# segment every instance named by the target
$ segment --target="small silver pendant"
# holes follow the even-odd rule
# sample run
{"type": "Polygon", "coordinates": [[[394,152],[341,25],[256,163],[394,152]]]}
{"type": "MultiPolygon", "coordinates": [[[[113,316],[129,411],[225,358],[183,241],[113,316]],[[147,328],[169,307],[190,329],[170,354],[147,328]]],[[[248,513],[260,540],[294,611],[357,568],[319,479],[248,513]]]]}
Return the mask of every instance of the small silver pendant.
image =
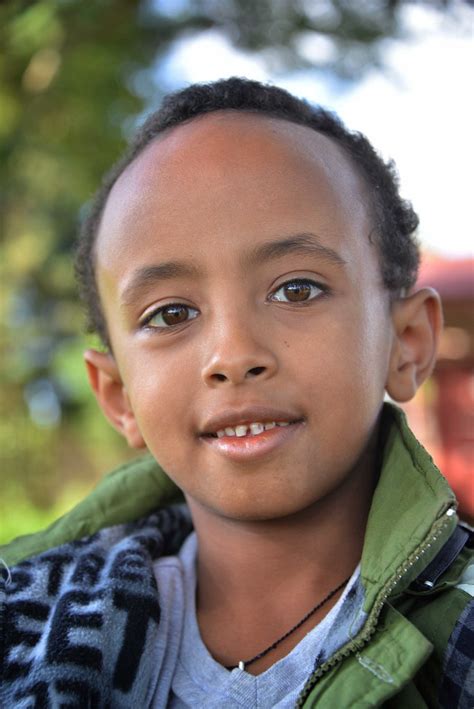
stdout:
{"type": "Polygon", "coordinates": [[[239,670],[244,671],[245,667],[245,665],[244,661],[240,661],[239,660],[238,665],[239,670]]]}

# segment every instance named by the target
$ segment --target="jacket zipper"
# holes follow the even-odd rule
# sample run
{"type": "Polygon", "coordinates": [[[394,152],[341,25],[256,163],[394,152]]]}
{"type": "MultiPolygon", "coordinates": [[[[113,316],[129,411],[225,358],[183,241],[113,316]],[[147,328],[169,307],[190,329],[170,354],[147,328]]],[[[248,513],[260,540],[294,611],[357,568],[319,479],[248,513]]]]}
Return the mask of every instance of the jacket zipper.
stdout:
{"type": "Polygon", "coordinates": [[[451,518],[456,512],[455,507],[451,506],[444,512],[442,518],[435,521],[429,535],[400,567],[394,575],[387,582],[380,593],[360,638],[353,640],[348,646],[336,653],[311,675],[297,700],[295,709],[301,709],[312,690],[320,678],[345,658],[360,651],[369,641],[375,632],[380,614],[385,603],[398,583],[403,577],[419,560],[422,555],[428,551],[448,525],[451,518]]]}

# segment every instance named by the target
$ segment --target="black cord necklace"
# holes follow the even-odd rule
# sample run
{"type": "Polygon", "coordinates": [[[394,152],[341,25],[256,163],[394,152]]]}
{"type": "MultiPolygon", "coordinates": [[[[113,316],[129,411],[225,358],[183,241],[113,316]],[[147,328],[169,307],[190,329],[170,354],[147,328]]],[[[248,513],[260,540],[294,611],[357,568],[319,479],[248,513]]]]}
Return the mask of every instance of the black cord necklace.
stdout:
{"type": "Polygon", "coordinates": [[[348,583],[350,576],[334,589],[321,601],[306,614],[299,622],[267,648],[248,660],[238,662],[237,666],[227,666],[226,669],[231,670],[237,667],[243,671],[247,667],[268,654],[268,653],[272,651],[282,642],[300,627],[319,609],[326,603],[341,589],[348,583]]]}

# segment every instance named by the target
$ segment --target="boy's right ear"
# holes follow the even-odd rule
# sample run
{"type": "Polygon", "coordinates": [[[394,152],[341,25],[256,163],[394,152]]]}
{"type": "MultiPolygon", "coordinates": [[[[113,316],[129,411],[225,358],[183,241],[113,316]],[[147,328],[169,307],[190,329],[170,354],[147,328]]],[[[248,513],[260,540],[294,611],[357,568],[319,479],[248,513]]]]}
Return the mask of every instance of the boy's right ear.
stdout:
{"type": "Polygon", "coordinates": [[[112,354],[92,349],[84,351],[84,356],[90,385],[103,412],[114,428],[125,437],[129,445],[134,448],[145,448],[146,446],[137,424],[125,386],[114,358],[112,354]]]}

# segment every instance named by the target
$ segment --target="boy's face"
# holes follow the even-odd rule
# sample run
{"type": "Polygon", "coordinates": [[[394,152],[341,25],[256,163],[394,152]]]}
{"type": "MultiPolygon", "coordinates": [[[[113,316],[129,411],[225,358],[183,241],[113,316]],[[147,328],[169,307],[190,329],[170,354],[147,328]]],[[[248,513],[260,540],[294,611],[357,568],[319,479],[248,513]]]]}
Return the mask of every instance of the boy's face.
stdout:
{"type": "Polygon", "coordinates": [[[100,228],[96,252],[99,289],[117,367],[136,430],[156,459],[194,503],[233,519],[263,519],[280,517],[302,510],[336,490],[359,471],[383,401],[393,337],[388,295],[382,284],[377,251],[370,239],[369,201],[362,181],[338,146],[310,129],[270,118],[226,112],[213,114],[181,126],[151,144],[120,177],[108,200],[100,228]],[[252,423],[268,424],[267,430],[256,435],[218,435],[216,431],[252,423]]]}

